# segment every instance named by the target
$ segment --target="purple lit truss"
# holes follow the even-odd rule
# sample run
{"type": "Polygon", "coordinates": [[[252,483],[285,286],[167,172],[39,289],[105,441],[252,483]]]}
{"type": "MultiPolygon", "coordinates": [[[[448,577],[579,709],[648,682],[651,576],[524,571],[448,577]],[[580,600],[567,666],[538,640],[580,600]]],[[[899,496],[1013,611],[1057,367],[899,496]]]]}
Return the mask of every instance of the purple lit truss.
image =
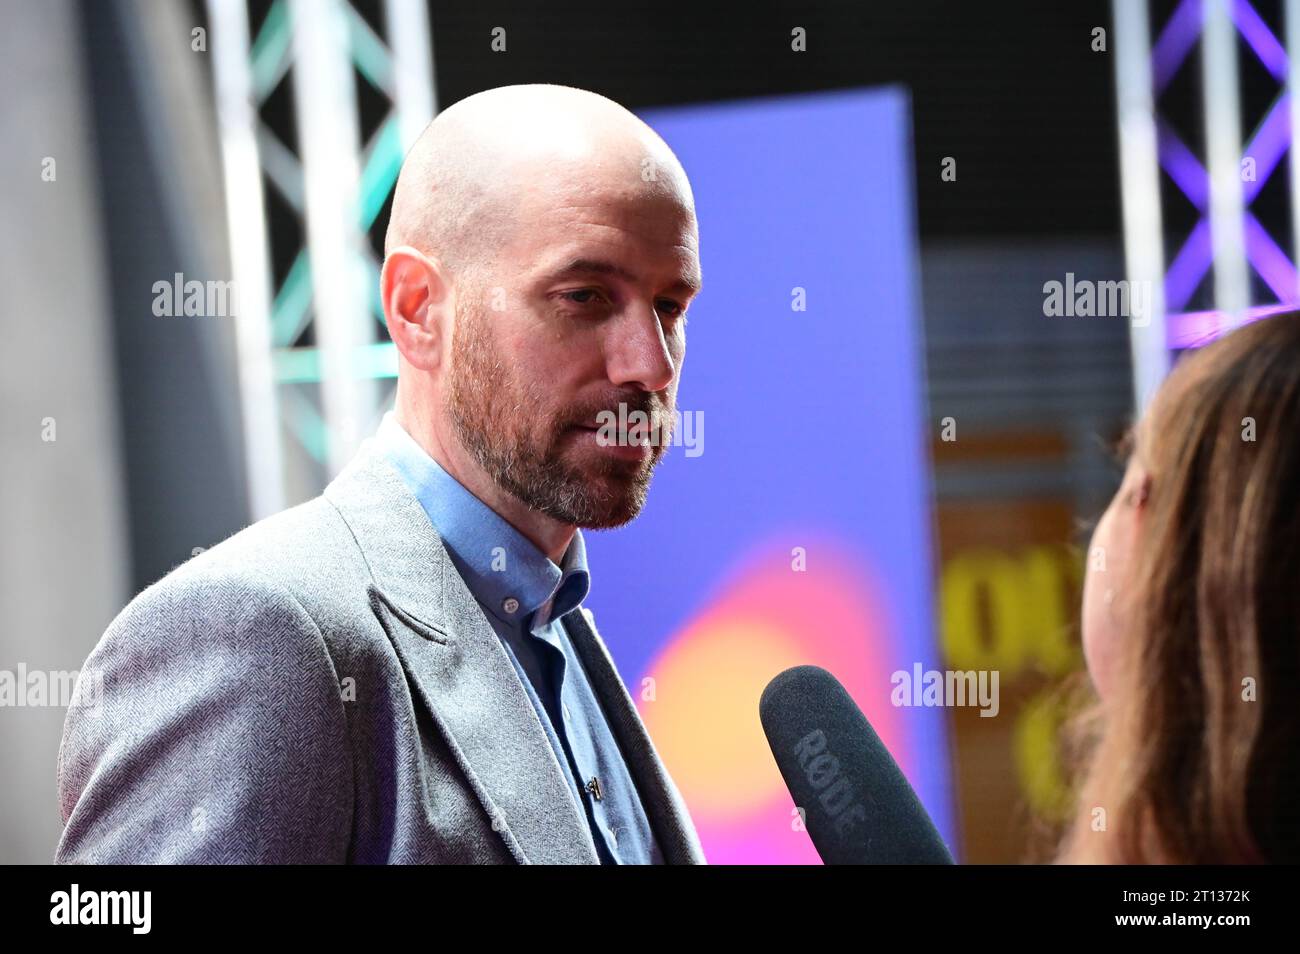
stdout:
{"type": "MultiPolygon", "coordinates": [[[[1186,307],[1214,263],[1210,207],[1210,175],[1202,161],[1191,151],[1166,118],[1154,115],[1160,167],[1200,214],[1200,219],[1175,254],[1164,274],[1166,344],[1173,350],[1204,344],[1233,325],[1285,310],[1300,300],[1300,281],[1295,264],[1248,209],[1277,168],[1291,144],[1291,98],[1288,92],[1289,63],[1286,49],[1248,0],[1182,0],[1164,25],[1151,49],[1151,76],[1155,100],[1163,94],[1202,36],[1207,3],[1227,3],[1232,24],[1265,69],[1279,82],[1281,89],[1240,154],[1255,161],[1254,178],[1242,180],[1242,232],[1245,260],[1278,300],[1278,304],[1255,305],[1233,315],[1221,310],[1187,312],[1186,307]]],[[[1293,14],[1294,4],[1288,4],[1287,15],[1293,14]]]]}

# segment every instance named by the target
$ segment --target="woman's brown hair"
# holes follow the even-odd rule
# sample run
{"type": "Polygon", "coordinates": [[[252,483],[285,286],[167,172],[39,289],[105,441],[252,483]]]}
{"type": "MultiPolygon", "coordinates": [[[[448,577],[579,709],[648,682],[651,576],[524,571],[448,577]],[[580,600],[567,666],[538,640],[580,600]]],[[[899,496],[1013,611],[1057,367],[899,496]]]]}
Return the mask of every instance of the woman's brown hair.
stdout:
{"type": "Polygon", "coordinates": [[[1127,628],[1117,648],[1114,692],[1075,723],[1076,738],[1090,739],[1076,810],[1062,844],[1059,861],[1071,862],[1146,863],[1300,862],[1300,312],[1256,321],[1183,358],[1171,373],[1138,430],[1135,452],[1151,480],[1131,577],[1116,587],[1127,628]]]}

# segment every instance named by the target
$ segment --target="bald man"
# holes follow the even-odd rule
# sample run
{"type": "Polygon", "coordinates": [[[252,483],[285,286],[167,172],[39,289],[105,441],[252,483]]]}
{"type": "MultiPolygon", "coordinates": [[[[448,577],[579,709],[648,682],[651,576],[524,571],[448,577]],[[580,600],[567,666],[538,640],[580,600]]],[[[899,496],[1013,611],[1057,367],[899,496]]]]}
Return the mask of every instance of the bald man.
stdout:
{"type": "Polygon", "coordinates": [[[689,303],[700,286],[697,228],[689,182],[669,147],[643,122],[603,96],[564,87],[522,86],[491,90],[460,101],[433,121],[406,157],[395,193],[380,284],[387,326],[400,358],[395,408],[322,496],[250,527],[188,562],[137,596],[108,628],[82,670],[103,677],[95,705],[70,708],[59,758],[59,793],[65,826],[55,856],[59,862],[562,863],[704,863],[697,834],[583,602],[591,586],[581,528],[616,528],[637,516],[671,434],[689,303]]]}

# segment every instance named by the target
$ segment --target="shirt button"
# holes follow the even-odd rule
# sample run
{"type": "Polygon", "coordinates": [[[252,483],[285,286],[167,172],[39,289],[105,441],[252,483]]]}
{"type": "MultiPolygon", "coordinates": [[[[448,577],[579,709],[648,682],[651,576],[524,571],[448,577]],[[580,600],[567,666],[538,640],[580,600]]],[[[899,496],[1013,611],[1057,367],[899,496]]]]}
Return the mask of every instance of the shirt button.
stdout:
{"type": "Polygon", "coordinates": [[[519,601],[513,597],[508,597],[503,601],[502,606],[503,610],[508,614],[513,614],[519,609],[519,601]]]}

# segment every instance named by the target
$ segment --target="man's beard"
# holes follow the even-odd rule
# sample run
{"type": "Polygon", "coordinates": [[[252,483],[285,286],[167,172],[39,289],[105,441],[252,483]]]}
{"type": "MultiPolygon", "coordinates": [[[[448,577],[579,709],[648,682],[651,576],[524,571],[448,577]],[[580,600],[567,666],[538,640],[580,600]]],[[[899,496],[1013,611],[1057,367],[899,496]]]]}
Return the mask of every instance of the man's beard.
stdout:
{"type": "Polygon", "coordinates": [[[652,472],[668,446],[673,424],[672,408],[665,408],[657,395],[642,391],[620,398],[629,416],[637,409],[646,415],[658,440],[646,457],[638,460],[621,459],[602,450],[584,453],[584,463],[577,467],[563,460],[564,445],[574,443],[572,426],[596,424],[599,411],[618,410],[618,404],[559,410],[545,417],[546,390],[543,382],[518,382],[501,360],[489,338],[484,311],[471,307],[457,311],[448,388],[448,411],[460,441],[498,486],[528,506],[563,523],[590,529],[618,527],[635,518],[646,502],[652,472]]]}

